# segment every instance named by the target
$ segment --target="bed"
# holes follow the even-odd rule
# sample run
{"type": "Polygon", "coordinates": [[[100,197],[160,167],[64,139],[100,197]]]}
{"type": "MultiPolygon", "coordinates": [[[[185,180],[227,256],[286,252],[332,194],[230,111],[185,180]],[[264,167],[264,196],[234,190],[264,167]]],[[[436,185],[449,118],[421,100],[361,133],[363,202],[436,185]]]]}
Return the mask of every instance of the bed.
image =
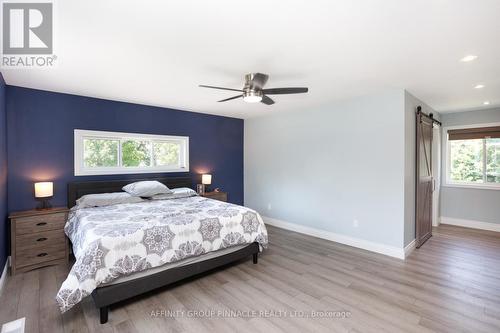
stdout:
{"type": "MultiPolygon", "coordinates": [[[[65,229],[66,233],[71,240],[76,261],[56,297],[61,312],[65,312],[89,295],[93,297],[96,306],[100,311],[100,323],[108,322],[109,306],[124,300],[236,261],[252,256],[253,264],[257,263],[259,252],[267,246],[267,231],[260,215],[251,209],[194,195],[166,200],[147,200],[143,202],[77,209],[76,200],[88,194],[120,192],[123,186],[140,180],[129,180],[81,182],[70,183],[68,187],[68,205],[71,209],[65,229]]],[[[146,179],[159,181],[170,188],[192,187],[191,177],[146,179]]]]}

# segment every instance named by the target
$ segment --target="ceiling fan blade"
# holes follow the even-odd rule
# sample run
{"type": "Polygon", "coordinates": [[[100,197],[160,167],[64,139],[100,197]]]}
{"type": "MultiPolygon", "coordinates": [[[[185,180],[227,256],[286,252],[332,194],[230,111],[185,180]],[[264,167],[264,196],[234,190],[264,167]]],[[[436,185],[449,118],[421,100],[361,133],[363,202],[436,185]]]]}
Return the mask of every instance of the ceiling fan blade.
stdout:
{"type": "Polygon", "coordinates": [[[309,88],[305,87],[290,87],[288,88],[276,88],[264,89],[262,90],[264,94],[271,94],[269,95],[276,94],[288,94],[307,93],[309,88]]]}
{"type": "Polygon", "coordinates": [[[242,97],[244,96],[242,95],[239,95],[235,96],[221,100],[217,101],[219,102],[223,102],[235,99],[242,97]]]}
{"type": "Polygon", "coordinates": [[[252,78],[252,80],[254,87],[256,87],[262,89],[267,82],[269,77],[268,75],[260,73],[255,73],[252,78]]]}
{"type": "Polygon", "coordinates": [[[263,95],[262,98],[261,102],[267,105],[271,105],[275,103],[274,100],[273,100],[269,97],[265,95],[263,95]]]}
{"type": "Polygon", "coordinates": [[[224,90],[235,91],[241,92],[244,90],[236,89],[228,88],[212,86],[204,85],[199,85],[199,87],[209,88],[216,89],[224,90]]]}

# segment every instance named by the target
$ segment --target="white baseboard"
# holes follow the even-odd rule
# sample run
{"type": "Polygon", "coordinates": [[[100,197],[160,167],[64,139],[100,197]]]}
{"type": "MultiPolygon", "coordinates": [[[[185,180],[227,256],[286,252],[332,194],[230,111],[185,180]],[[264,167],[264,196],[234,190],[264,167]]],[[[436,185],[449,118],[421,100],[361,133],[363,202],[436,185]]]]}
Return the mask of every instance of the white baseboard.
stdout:
{"type": "Polygon", "coordinates": [[[7,278],[8,270],[9,265],[10,267],[10,256],[8,256],[6,261],[0,278],[0,296],[2,293],[5,282],[7,278]]]}
{"type": "Polygon", "coordinates": [[[440,220],[441,224],[446,224],[464,227],[469,228],[485,230],[500,232],[500,224],[479,221],[462,219],[446,217],[441,216],[440,220]]]}
{"type": "Polygon", "coordinates": [[[414,249],[415,251],[416,245],[416,239],[415,239],[409,243],[404,249],[404,252],[405,258],[409,256],[414,249]]]}
{"type": "Polygon", "coordinates": [[[399,259],[405,259],[405,249],[369,241],[344,235],[309,227],[280,220],[263,216],[262,217],[265,223],[270,225],[315,237],[347,245],[382,254],[399,259]]]}

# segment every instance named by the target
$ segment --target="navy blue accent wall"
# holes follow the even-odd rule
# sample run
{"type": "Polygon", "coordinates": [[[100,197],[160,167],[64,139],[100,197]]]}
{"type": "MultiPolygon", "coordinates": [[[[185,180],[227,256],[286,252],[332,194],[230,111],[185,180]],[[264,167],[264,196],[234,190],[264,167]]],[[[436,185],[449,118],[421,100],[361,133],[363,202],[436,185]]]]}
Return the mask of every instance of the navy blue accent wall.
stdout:
{"type": "MultiPolygon", "coordinates": [[[[74,176],[74,129],[79,129],[190,136],[190,172],[193,178],[193,185],[199,182],[199,173],[213,173],[213,187],[219,187],[229,193],[229,201],[243,205],[243,119],[238,119],[100,99],[30,89],[11,86],[6,86],[6,100],[8,136],[8,211],[31,209],[36,206],[33,187],[34,181],[54,181],[54,197],[51,202],[55,206],[65,206],[67,202],[67,183],[73,181],[120,179],[127,178],[144,178],[160,176],[156,174],[93,176],[74,176]]],[[[168,173],[161,176],[178,176],[183,174],[168,173]]]]}
{"type": "Polygon", "coordinates": [[[7,147],[6,112],[6,89],[5,82],[1,73],[0,74],[0,276],[2,273],[7,255],[7,147]]]}

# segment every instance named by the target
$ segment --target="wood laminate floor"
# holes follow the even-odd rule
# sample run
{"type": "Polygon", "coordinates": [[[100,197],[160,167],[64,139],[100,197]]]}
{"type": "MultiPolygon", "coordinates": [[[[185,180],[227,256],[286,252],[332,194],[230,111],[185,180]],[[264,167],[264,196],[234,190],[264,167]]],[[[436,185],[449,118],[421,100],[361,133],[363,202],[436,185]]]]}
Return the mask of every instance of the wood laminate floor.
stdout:
{"type": "Polygon", "coordinates": [[[51,267],[9,277],[0,300],[0,324],[26,315],[26,332],[241,332],[427,332],[436,331],[459,332],[500,332],[500,233],[488,232],[449,226],[434,228],[434,236],[420,249],[414,251],[406,261],[399,260],[331,242],[275,228],[269,227],[271,247],[259,258],[259,264],[253,265],[250,259],[189,281],[145,295],[112,307],[108,324],[99,325],[98,312],[89,298],[62,316],[58,311],[53,297],[68,271],[63,267],[51,267]],[[305,318],[314,314],[332,316],[337,318],[305,318]],[[227,318],[228,310],[241,311],[227,318]]]}

